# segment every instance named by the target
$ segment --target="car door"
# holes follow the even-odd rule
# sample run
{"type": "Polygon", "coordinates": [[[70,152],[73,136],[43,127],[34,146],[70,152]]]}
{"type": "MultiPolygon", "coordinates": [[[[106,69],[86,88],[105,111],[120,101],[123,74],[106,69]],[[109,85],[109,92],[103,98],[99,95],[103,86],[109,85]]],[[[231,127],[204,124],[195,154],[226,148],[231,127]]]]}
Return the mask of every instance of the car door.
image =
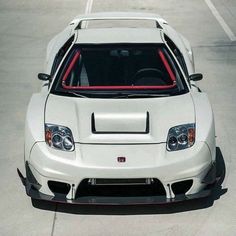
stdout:
{"type": "Polygon", "coordinates": [[[185,62],[184,58],[182,54],[178,48],[170,38],[166,35],[164,35],[165,39],[167,43],[167,44],[177,59],[181,67],[187,78],[189,77],[189,74],[188,69],[185,62]]]}
{"type": "Polygon", "coordinates": [[[49,74],[53,76],[56,71],[57,68],[65,54],[67,52],[71,45],[73,41],[75,36],[74,33],[74,26],[69,25],[67,28],[53,38],[49,43],[47,47],[47,51],[45,69],[45,73],[49,74]]]}
{"type": "Polygon", "coordinates": [[[186,38],[177,32],[171,27],[169,25],[165,24],[164,26],[163,24],[164,33],[164,37],[169,47],[170,47],[174,54],[175,54],[174,51],[176,48],[176,53],[178,53],[178,61],[182,60],[184,62],[183,63],[181,62],[180,64],[186,74],[187,70],[189,75],[195,73],[194,62],[194,60],[192,50],[190,44],[186,38]],[[185,67],[186,65],[186,68],[183,67],[185,67]]]}

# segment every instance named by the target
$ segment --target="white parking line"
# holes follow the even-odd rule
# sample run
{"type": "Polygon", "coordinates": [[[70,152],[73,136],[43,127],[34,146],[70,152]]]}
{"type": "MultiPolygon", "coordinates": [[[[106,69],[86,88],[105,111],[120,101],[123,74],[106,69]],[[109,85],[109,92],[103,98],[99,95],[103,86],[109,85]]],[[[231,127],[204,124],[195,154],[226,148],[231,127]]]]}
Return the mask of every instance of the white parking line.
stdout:
{"type": "MultiPolygon", "coordinates": [[[[87,14],[91,13],[92,10],[93,0],[88,0],[86,6],[85,10],[85,14],[87,14]]],[[[90,22],[86,21],[84,25],[84,28],[87,28],[88,27],[88,23],[90,22]]]]}
{"type": "Polygon", "coordinates": [[[89,14],[91,12],[93,3],[93,0],[88,0],[86,5],[85,14],[89,14]]]}
{"type": "Polygon", "coordinates": [[[219,23],[222,27],[225,32],[230,39],[232,41],[236,41],[236,37],[232,31],[223,18],[219,13],[216,8],[213,4],[211,0],[205,0],[205,1],[212,13],[215,17],[219,23]]]}

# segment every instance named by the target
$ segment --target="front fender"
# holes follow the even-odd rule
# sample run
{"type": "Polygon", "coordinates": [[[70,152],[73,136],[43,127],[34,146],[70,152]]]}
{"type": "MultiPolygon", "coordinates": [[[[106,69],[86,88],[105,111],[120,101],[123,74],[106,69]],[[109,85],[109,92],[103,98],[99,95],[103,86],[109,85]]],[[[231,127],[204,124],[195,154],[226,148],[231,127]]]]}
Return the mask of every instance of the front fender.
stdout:
{"type": "Polygon", "coordinates": [[[196,125],[196,141],[199,141],[206,142],[211,152],[213,162],[214,161],[215,161],[216,152],[215,133],[215,128],[214,117],[211,105],[208,98],[207,94],[202,92],[193,92],[192,95],[193,102],[195,107],[196,125]]]}
{"type": "Polygon", "coordinates": [[[29,158],[31,149],[36,142],[43,141],[45,140],[44,135],[44,115],[45,105],[47,97],[47,94],[43,93],[36,93],[38,94],[33,94],[29,103],[26,116],[25,127],[25,148],[24,146],[25,152],[25,160],[26,162],[29,158]]]}

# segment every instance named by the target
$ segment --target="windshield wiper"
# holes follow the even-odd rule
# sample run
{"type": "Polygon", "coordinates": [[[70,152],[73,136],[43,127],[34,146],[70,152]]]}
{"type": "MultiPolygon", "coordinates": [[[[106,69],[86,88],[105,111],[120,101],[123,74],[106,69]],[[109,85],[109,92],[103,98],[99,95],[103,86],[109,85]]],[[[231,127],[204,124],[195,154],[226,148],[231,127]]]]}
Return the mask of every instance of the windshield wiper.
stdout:
{"type": "Polygon", "coordinates": [[[88,96],[82,95],[82,94],[71,91],[66,91],[66,93],[74,95],[77,97],[86,98],[90,98],[88,96]]]}
{"type": "Polygon", "coordinates": [[[163,93],[164,94],[146,93],[126,93],[120,92],[114,93],[102,92],[96,93],[98,92],[88,93],[86,90],[85,94],[88,94],[88,96],[84,95],[83,94],[72,91],[66,91],[67,94],[71,94],[77,97],[84,98],[101,98],[102,95],[102,98],[141,98],[160,97],[164,97],[171,96],[171,94],[163,93]]]}
{"type": "Polygon", "coordinates": [[[166,97],[171,95],[169,94],[151,94],[147,93],[149,94],[145,93],[122,93],[112,96],[112,98],[142,98],[157,97],[166,97]]]}

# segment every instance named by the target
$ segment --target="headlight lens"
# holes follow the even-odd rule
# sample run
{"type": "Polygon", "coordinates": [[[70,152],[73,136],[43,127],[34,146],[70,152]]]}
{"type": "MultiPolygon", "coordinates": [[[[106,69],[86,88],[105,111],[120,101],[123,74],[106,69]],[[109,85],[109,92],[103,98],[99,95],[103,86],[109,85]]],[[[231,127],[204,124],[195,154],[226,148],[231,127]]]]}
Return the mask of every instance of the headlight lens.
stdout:
{"type": "Polygon", "coordinates": [[[75,149],[72,133],[70,129],[64,126],[49,124],[45,124],[45,140],[47,144],[51,147],[61,150],[66,151],[74,151],[74,147],[75,149]]]}
{"type": "Polygon", "coordinates": [[[168,134],[167,141],[167,150],[170,151],[175,151],[185,149],[191,147],[195,142],[195,124],[184,124],[186,125],[181,125],[173,127],[170,129],[168,134]]]}

